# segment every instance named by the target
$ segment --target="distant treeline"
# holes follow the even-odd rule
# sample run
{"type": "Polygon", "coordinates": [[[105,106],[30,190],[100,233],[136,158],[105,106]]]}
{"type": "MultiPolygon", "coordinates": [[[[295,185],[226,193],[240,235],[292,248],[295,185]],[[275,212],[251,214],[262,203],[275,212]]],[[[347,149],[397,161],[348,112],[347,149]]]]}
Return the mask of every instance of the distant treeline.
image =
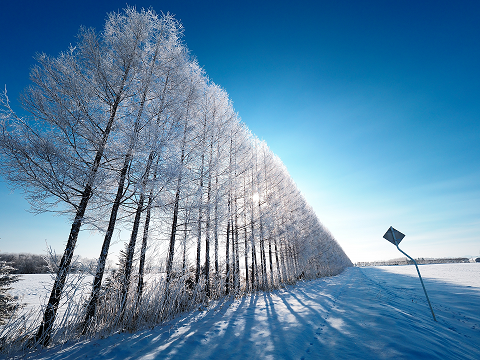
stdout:
{"type": "MultiPolygon", "coordinates": [[[[0,261],[5,261],[12,267],[16,269],[10,273],[15,274],[42,274],[56,272],[56,268],[60,262],[61,257],[57,256],[50,257],[39,255],[24,253],[16,254],[18,253],[0,253],[0,261]]],[[[78,262],[73,262],[70,271],[73,272],[77,272],[79,264],[78,262]]],[[[93,260],[85,259],[81,259],[80,263],[90,266],[92,265],[93,260]]]]}
{"type": "Polygon", "coordinates": [[[17,274],[38,274],[49,273],[48,263],[43,256],[31,254],[12,254],[7,253],[3,254],[0,254],[0,261],[4,261],[6,262],[15,269],[12,273],[17,274]]]}
{"type": "MultiPolygon", "coordinates": [[[[407,258],[402,258],[398,259],[395,259],[383,261],[365,262],[358,262],[354,265],[358,267],[373,266],[387,266],[402,265],[406,265],[413,264],[413,262],[407,258]]],[[[435,264],[458,263],[469,263],[471,259],[465,258],[438,258],[434,259],[428,258],[418,258],[414,260],[419,264],[435,264]]]]}

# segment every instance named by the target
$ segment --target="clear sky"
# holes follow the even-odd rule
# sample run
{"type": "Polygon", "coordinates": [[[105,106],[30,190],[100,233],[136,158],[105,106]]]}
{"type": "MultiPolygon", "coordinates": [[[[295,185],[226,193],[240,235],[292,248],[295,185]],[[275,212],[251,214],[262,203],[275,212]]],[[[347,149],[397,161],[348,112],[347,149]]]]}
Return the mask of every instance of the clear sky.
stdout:
{"type": "MultiPolygon", "coordinates": [[[[402,255],[382,237],[391,224],[406,235],[401,248],[414,257],[480,256],[480,1],[474,1],[263,1],[151,0],[127,2],[129,4],[175,14],[185,27],[185,41],[212,80],[227,90],[242,121],[282,159],[299,188],[322,221],[354,262],[396,258],[402,255]]],[[[127,1],[37,1],[2,1],[0,13],[0,81],[14,101],[28,82],[29,68],[34,64],[33,55],[38,52],[55,55],[73,45],[80,25],[102,29],[107,12],[123,9],[127,1]]],[[[4,182],[0,184],[0,251],[43,253],[47,244],[61,254],[70,229],[69,220],[45,214],[34,216],[25,211],[30,207],[19,193],[10,194],[4,182]]],[[[85,232],[79,239],[77,254],[88,257],[98,257],[101,239],[85,232]]]]}

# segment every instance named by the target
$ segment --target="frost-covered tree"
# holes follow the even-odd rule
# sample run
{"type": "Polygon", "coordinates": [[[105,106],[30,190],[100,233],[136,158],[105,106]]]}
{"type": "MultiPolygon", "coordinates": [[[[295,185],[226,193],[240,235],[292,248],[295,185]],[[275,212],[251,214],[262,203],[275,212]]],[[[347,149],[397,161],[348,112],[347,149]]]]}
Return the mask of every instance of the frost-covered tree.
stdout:
{"type": "MultiPolygon", "coordinates": [[[[135,76],[135,81],[130,88],[130,96],[124,100],[129,113],[123,120],[120,126],[124,147],[120,146],[120,156],[123,160],[122,164],[118,171],[118,181],[108,224],[99,258],[98,266],[93,284],[91,297],[87,308],[84,325],[84,330],[88,327],[91,320],[94,315],[110,245],[114,230],[120,206],[126,194],[125,189],[127,179],[135,156],[145,149],[145,145],[142,141],[142,132],[150,127],[160,115],[155,103],[164,99],[157,97],[158,93],[151,89],[166,76],[164,66],[171,61],[175,62],[176,58],[182,54],[182,50],[178,43],[180,32],[177,22],[170,17],[159,17],[151,11],[138,12],[133,9],[128,9],[125,14],[112,14],[106,24],[107,31],[112,34],[111,49],[132,69],[135,76]]],[[[135,232],[128,250],[125,266],[125,281],[124,298],[130,281],[131,263],[136,236],[135,232]]],[[[152,156],[148,157],[153,160],[152,156]]]]}
{"type": "Polygon", "coordinates": [[[19,276],[11,273],[16,269],[12,267],[5,261],[0,261],[0,325],[4,324],[5,321],[14,314],[17,309],[21,306],[15,298],[8,293],[9,290],[11,290],[11,285],[19,280],[19,276]]]}
{"type": "Polygon", "coordinates": [[[129,8],[108,16],[104,30],[99,35],[93,29],[81,29],[78,45],[55,57],[40,55],[31,75],[33,85],[22,95],[22,103],[30,118],[20,118],[11,109],[6,92],[0,98],[0,172],[13,187],[22,188],[36,211],[56,211],[72,216],[72,227],[36,340],[46,346],[52,335],[53,326],[81,226],[86,223],[105,234],[88,303],[80,315],[84,335],[135,327],[140,323],[151,324],[165,320],[208,299],[262,289],[267,290],[304,279],[337,274],[351,263],[331,234],[322,225],[303,197],[278,157],[241,122],[227,93],[208,79],[181,41],[182,27],[172,16],[129,8]],[[113,233],[117,228],[128,229],[130,236],[121,255],[120,267],[109,281],[109,286],[102,286],[113,233]],[[154,287],[144,283],[146,268],[152,265],[153,258],[164,274],[154,287]]]}

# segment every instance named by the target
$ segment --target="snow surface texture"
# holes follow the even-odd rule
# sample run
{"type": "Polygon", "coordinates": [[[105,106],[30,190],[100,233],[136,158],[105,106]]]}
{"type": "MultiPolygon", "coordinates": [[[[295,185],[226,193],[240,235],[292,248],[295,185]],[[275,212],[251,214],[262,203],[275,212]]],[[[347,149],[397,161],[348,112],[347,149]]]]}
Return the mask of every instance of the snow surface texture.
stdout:
{"type": "Polygon", "coordinates": [[[434,323],[414,266],[349,268],[338,276],[303,283],[270,293],[257,293],[238,299],[212,303],[209,308],[185,315],[154,329],[133,334],[123,333],[106,338],[67,344],[32,354],[30,358],[41,359],[320,359],[480,359],[480,264],[446,264],[442,265],[421,265],[420,269],[438,321],[434,323]]]}
{"type": "MultiPolygon", "coordinates": [[[[8,292],[17,298],[20,303],[25,305],[20,313],[27,313],[29,312],[38,313],[38,316],[42,316],[45,307],[48,302],[48,298],[52,289],[55,277],[49,274],[22,274],[19,282],[12,284],[12,289],[8,292]]],[[[59,309],[57,313],[57,325],[67,309],[67,301],[72,298],[78,300],[82,295],[82,291],[87,294],[91,291],[90,286],[93,280],[93,276],[81,276],[73,274],[68,275],[63,297],[59,305],[59,309]]],[[[30,321],[38,320],[32,317],[30,321]]]]}

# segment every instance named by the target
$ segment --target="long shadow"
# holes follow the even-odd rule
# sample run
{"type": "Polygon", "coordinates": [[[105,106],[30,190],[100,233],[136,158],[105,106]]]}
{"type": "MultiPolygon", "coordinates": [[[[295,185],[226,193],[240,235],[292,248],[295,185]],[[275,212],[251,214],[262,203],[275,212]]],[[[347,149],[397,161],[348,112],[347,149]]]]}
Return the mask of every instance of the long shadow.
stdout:
{"type": "Polygon", "coordinates": [[[293,359],[295,354],[291,354],[285,349],[288,345],[287,338],[284,331],[289,331],[289,328],[284,326],[284,325],[279,319],[275,306],[274,301],[270,293],[264,293],[264,299],[267,306],[268,326],[270,331],[271,337],[271,342],[273,346],[273,355],[282,354],[282,359],[293,359]],[[277,351],[280,349],[282,351],[277,351]]]}
{"type": "Polygon", "coordinates": [[[404,275],[391,274],[377,267],[368,269],[351,269],[356,273],[353,279],[355,283],[353,296],[340,296],[334,309],[330,310],[329,321],[332,326],[324,334],[328,341],[323,342],[324,346],[330,340],[335,346],[325,346],[324,352],[333,355],[340,350],[343,358],[401,358],[418,359],[480,359],[480,333],[478,328],[480,312],[480,290],[429,279],[424,280],[439,323],[433,321],[418,278],[404,275]],[[460,293],[461,297],[454,295],[460,293]]]}
{"type": "MultiPolygon", "coordinates": [[[[220,301],[217,305],[215,309],[210,309],[196,319],[191,314],[183,321],[188,330],[177,337],[175,341],[168,342],[172,339],[165,333],[149,345],[152,350],[151,354],[157,359],[178,358],[186,359],[195,358],[198,352],[197,348],[203,348],[202,352],[205,353],[205,350],[210,355],[203,358],[207,358],[211,356],[216,359],[215,350],[219,345],[209,341],[206,335],[210,332],[215,331],[215,325],[222,322],[224,317],[231,309],[233,301],[230,299],[225,299],[225,301],[220,301]],[[162,351],[157,351],[156,347],[159,345],[162,347],[162,351]],[[166,342],[168,344],[161,344],[166,342]]],[[[239,312],[243,307],[245,300],[243,297],[240,304],[235,312],[239,312]]]]}
{"type": "MultiPolygon", "coordinates": [[[[263,358],[302,359],[327,358],[360,359],[480,359],[480,289],[462,286],[431,279],[424,279],[438,322],[433,321],[418,278],[405,275],[392,274],[378,268],[350,268],[344,273],[335,277],[316,280],[270,293],[256,293],[239,300],[220,303],[205,314],[194,313],[156,329],[131,335],[122,334],[117,336],[121,339],[107,348],[102,346],[102,340],[92,341],[91,345],[102,358],[153,359],[257,359],[263,358]]],[[[79,357],[82,349],[67,349],[56,358],[72,359],[79,357]]]]}
{"type": "MultiPolygon", "coordinates": [[[[153,329],[143,330],[130,335],[126,333],[113,335],[106,339],[96,339],[86,342],[90,348],[89,352],[94,359],[139,359],[148,354],[152,355],[152,359],[163,359],[170,358],[171,354],[175,354],[185,348],[189,347],[189,344],[185,344],[187,335],[190,336],[194,334],[198,331],[197,324],[203,320],[206,325],[213,323],[217,317],[222,317],[230,308],[232,301],[230,298],[224,298],[214,303],[212,307],[203,312],[193,311],[192,312],[176,318],[164,324],[153,329]]],[[[66,343],[61,351],[56,350],[54,355],[47,356],[48,359],[72,359],[83,358],[85,350],[82,344],[76,343],[70,346],[66,343]]]]}

